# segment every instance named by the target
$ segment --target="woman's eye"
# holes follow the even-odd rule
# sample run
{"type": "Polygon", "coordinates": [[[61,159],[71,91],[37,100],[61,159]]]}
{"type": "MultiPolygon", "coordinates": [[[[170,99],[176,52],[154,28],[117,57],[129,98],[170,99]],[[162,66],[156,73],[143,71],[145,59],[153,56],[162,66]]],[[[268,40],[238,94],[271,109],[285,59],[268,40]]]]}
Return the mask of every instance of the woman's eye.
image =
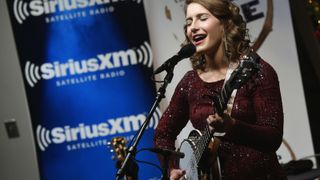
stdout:
{"type": "Polygon", "coordinates": [[[203,16],[199,18],[201,19],[199,20],[204,21],[208,19],[208,17],[207,16],[203,16]]]}
{"type": "Polygon", "coordinates": [[[190,20],[186,21],[186,26],[190,26],[192,23],[192,21],[188,21],[190,20]]]}
{"type": "Polygon", "coordinates": [[[208,15],[204,14],[199,17],[200,21],[204,21],[208,19],[208,15]]]}

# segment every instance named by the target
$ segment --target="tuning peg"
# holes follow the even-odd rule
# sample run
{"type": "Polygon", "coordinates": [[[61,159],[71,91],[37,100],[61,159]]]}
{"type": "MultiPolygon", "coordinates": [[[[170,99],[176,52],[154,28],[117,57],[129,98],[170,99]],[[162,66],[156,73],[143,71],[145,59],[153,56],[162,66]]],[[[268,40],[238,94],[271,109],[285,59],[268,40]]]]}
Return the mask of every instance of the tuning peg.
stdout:
{"type": "Polygon", "coordinates": [[[106,145],[107,148],[111,148],[111,142],[108,141],[106,145]]]}

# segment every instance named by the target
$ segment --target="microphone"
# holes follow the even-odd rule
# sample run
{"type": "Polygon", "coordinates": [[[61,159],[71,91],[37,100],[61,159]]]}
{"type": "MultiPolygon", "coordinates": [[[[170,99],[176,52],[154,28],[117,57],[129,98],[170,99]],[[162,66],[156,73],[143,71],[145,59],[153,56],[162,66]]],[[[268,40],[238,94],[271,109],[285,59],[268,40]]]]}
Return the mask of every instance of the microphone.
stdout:
{"type": "Polygon", "coordinates": [[[182,47],[178,53],[170,58],[166,61],[158,68],[154,71],[154,74],[157,74],[165,70],[167,71],[169,68],[173,68],[178,62],[185,58],[187,58],[193,55],[196,51],[196,47],[191,43],[188,44],[182,47]]]}
{"type": "Polygon", "coordinates": [[[148,151],[149,149],[149,151],[164,155],[164,156],[168,156],[173,155],[178,157],[179,158],[184,158],[185,154],[181,152],[171,150],[167,149],[155,148],[147,148],[148,151]]]}

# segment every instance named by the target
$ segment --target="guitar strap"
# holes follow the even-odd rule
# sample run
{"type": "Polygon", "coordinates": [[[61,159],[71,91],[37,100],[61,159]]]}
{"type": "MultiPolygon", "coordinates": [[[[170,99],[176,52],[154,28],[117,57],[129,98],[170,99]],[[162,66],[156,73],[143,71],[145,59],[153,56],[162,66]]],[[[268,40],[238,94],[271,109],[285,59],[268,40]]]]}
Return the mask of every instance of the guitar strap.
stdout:
{"type": "MultiPolygon", "coordinates": [[[[233,104],[237,91],[237,89],[235,89],[232,93],[227,104],[226,113],[230,115],[231,115],[231,111],[233,106],[233,104]]],[[[230,63],[228,68],[225,80],[223,86],[224,86],[227,81],[230,77],[233,71],[238,67],[239,63],[232,63],[234,62],[230,63]]]]}

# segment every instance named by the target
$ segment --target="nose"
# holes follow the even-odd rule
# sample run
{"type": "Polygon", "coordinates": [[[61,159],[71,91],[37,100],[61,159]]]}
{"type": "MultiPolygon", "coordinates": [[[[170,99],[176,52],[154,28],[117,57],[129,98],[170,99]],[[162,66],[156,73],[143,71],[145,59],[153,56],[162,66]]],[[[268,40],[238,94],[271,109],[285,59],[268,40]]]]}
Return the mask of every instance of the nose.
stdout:
{"type": "Polygon", "coordinates": [[[192,28],[191,26],[191,31],[192,33],[196,33],[199,29],[199,28],[193,26],[192,28]]]}
{"type": "Polygon", "coordinates": [[[199,29],[199,28],[196,21],[195,21],[190,25],[190,29],[192,33],[194,33],[198,31],[199,29]]]}

